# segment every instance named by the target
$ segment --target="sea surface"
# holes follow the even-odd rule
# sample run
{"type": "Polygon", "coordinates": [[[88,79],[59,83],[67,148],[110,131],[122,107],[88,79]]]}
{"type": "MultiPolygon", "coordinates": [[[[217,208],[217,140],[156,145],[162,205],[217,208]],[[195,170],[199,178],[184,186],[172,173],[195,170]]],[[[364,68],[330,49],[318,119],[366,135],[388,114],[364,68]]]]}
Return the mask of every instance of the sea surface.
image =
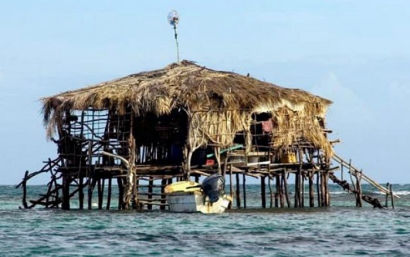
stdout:
{"type": "MultiPolygon", "coordinates": [[[[365,204],[364,208],[355,208],[354,197],[341,191],[339,187],[331,185],[332,206],[327,208],[281,209],[270,208],[260,209],[260,189],[258,185],[247,185],[247,202],[249,209],[234,209],[220,215],[188,214],[177,214],[157,210],[149,211],[85,210],[75,210],[67,211],[39,208],[28,210],[21,210],[21,190],[17,190],[12,186],[0,186],[0,256],[410,256],[410,184],[405,185],[394,185],[393,188],[401,198],[395,200],[395,209],[375,209],[365,204]]],[[[29,186],[28,192],[31,199],[45,190],[45,186],[29,186]]],[[[363,185],[363,191],[379,198],[384,203],[384,195],[378,195],[369,185],[363,185]]],[[[112,207],[117,204],[113,200],[112,207]]],[[[271,205],[268,198],[267,205],[271,205]]]]}

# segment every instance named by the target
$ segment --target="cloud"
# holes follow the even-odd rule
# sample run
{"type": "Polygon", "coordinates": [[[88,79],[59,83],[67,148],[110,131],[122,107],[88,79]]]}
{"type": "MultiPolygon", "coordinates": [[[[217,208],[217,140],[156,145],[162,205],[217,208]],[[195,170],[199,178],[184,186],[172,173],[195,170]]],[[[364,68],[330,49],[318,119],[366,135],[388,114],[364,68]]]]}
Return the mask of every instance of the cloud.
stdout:
{"type": "Polygon", "coordinates": [[[342,83],[334,72],[330,72],[324,76],[318,84],[311,89],[312,92],[316,94],[329,99],[333,101],[333,103],[329,110],[329,120],[338,124],[351,125],[363,124],[372,121],[373,115],[370,109],[364,100],[353,90],[342,83]]]}

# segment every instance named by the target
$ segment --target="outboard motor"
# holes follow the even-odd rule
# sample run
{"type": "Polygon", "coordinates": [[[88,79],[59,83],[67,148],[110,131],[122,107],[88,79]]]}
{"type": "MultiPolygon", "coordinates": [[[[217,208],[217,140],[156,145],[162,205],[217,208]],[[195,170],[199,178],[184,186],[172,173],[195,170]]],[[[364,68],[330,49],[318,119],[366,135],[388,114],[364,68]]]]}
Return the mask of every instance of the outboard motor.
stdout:
{"type": "Polygon", "coordinates": [[[209,202],[213,203],[218,201],[220,196],[225,194],[224,190],[225,188],[225,180],[223,176],[216,174],[214,174],[204,179],[202,183],[202,188],[205,195],[209,197],[209,202]]]}

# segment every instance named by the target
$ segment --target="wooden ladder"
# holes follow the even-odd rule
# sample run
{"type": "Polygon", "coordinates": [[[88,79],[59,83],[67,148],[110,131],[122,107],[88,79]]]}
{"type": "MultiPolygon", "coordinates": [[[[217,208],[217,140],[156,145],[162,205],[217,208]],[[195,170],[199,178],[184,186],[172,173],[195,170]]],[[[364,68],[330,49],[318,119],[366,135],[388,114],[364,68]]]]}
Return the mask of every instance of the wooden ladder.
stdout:
{"type": "Polygon", "coordinates": [[[388,195],[391,194],[396,198],[400,198],[399,196],[395,194],[387,188],[381,185],[369,177],[360,170],[352,165],[350,160],[349,162],[348,162],[336,154],[334,154],[332,158],[335,161],[341,165],[341,169],[343,167],[347,168],[350,174],[355,176],[359,176],[367,182],[376,188],[381,192],[388,195]]]}

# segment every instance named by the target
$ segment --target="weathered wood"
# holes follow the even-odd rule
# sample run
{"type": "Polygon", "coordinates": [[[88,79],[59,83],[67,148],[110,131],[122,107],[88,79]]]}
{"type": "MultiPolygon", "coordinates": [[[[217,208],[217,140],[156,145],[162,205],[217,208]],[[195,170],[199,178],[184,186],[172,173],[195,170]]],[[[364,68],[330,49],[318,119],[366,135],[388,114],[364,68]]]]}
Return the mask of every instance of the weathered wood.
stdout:
{"type": "MultiPolygon", "coordinates": [[[[352,186],[345,180],[339,180],[333,173],[329,174],[329,178],[335,183],[339,185],[345,190],[349,192],[351,192],[357,195],[357,190],[352,186]]],[[[377,198],[373,198],[369,196],[365,195],[362,194],[362,200],[363,200],[370,204],[375,208],[379,208],[382,209],[383,207],[377,198]]]]}
{"type": "Polygon", "coordinates": [[[275,177],[276,186],[275,193],[275,207],[278,208],[279,206],[279,202],[280,186],[280,177],[281,176],[277,175],[275,177]]]}
{"type": "Polygon", "coordinates": [[[98,209],[101,210],[103,205],[103,196],[104,180],[102,179],[97,179],[98,198],[98,209]]]}
{"type": "Polygon", "coordinates": [[[107,193],[107,197],[106,210],[109,210],[110,208],[111,203],[112,187],[112,178],[110,178],[112,177],[108,178],[108,184],[107,193]]]}
{"type": "Polygon", "coordinates": [[[304,183],[305,177],[302,173],[300,179],[301,177],[301,206],[299,207],[305,207],[304,202],[305,196],[305,192],[304,183]]]}
{"type": "Polygon", "coordinates": [[[394,200],[394,196],[392,188],[392,184],[390,184],[389,188],[391,200],[391,205],[393,210],[395,207],[394,200]]]}
{"type": "MultiPolygon", "coordinates": [[[[232,170],[232,164],[230,164],[229,167],[229,172],[230,188],[230,196],[233,200],[233,180],[232,175],[233,177],[232,170]]],[[[231,209],[233,204],[232,205],[232,200],[229,204],[228,209],[231,209]]]]}
{"type": "Polygon", "coordinates": [[[84,193],[83,189],[84,185],[84,179],[81,175],[81,177],[79,177],[79,195],[78,193],[79,201],[79,209],[82,210],[83,210],[84,206],[84,193]]]}
{"type": "MultiPolygon", "coordinates": [[[[279,182],[280,187],[280,191],[278,192],[280,192],[279,196],[280,206],[282,208],[284,208],[285,204],[284,203],[285,199],[284,194],[284,190],[283,179],[280,179],[279,182]]],[[[282,176],[283,178],[283,175],[282,176]]]]}
{"type": "Polygon", "coordinates": [[[26,209],[28,208],[27,199],[26,200],[27,194],[27,179],[29,172],[30,171],[26,171],[25,174],[24,178],[22,182],[23,193],[22,200],[23,207],[26,209]]]}
{"type": "MultiPolygon", "coordinates": [[[[389,193],[385,193],[385,207],[388,208],[388,203],[390,193],[389,195],[389,193]]],[[[389,188],[389,183],[387,183],[386,186],[386,188],[389,188]]]]}
{"type": "Polygon", "coordinates": [[[317,197],[318,207],[322,207],[322,203],[321,201],[322,195],[321,197],[320,182],[320,171],[317,171],[316,174],[316,181],[317,197]]]}
{"type": "Polygon", "coordinates": [[[283,184],[284,192],[287,205],[288,208],[292,207],[291,206],[289,195],[287,179],[287,172],[285,169],[283,172],[282,178],[283,182],[282,182],[283,184]]]}
{"type": "Polygon", "coordinates": [[[269,195],[270,203],[269,207],[272,208],[273,206],[273,193],[271,179],[272,181],[271,177],[268,177],[268,181],[269,195]]]}
{"type": "Polygon", "coordinates": [[[124,205],[124,191],[123,178],[117,178],[118,192],[118,209],[121,210],[123,209],[124,205]]]}
{"type": "Polygon", "coordinates": [[[300,206],[299,197],[299,189],[300,185],[299,178],[300,178],[299,173],[299,167],[297,173],[295,173],[295,181],[294,186],[295,184],[294,202],[294,208],[298,208],[300,206]]]}
{"type": "Polygon", "coordinates": [[[362,203],[361,199],[362,201],[361,184],[361,179],[360,174],[356,173],[355,175],[356,181],[356,206],[358,207],[362,207],[362,203]]]}
{"type": "Polygon", "coordinates": [[[70,179],[67,175],[63,175],[63,179],[62,186],[63,184],[62,193],[62,209],[65,210],[69,210],[70,208],[70,196],[69,198],[70,192],[70,184],[71,180],[70,179]]]}
{"type": "MultiPolygon", "coordinates": [[[[153,187],[154,181],[152,177],[151,176],[149,180],[148,195],[148,200],[152,200],[153,191],[153,187]]],[[[147,209],[152,210],[152,204],[148,204],[147,207],[147,209]]]]}
{"type": "Polygon", "coordinates": [[[242,185],[243,191],[242,189],[243,193],[243,207],[246,208],[247,208],[246,195],[246,177],[245,173],[243,173],[242,182],[243,182],[242,185]]]}
{"type": "Polygon", "coordinates": [[[241,208],[240,193],[240,188],[239,173],[236,173],[236,200],[237,208],[241,208]]]}
{"type": "Polygon", "coordinates": [[[314,173],[310,171],[308,174],[309,186],[309,207],[314,207],[314,194],[313,179],[314,173]]]}
{"type": "Polygon", "coordinates": [[[266,208],[266,199],[265,182],[265,176],[263,176],[260,181],[261,185],[261,202],[262,208],[266,208]]]}
{"type": "Polygon", "coordinates": [[[323,207],[326,207],[326,199],[325,184],[324,185],[325,180],[324,176],[324,172],[321,172],[320,175],[320,182],[321,198],[321,202],[323,207]]]}
{"type": "Polygon", "coordinates": [[[162,179],[161,182],[161,203],[163,204],[165,204],[160,206],[160,210],[165,210],[166,197],[165,192],[165,188],[167,184],[167,180],[166,179],[162,179]]]}

